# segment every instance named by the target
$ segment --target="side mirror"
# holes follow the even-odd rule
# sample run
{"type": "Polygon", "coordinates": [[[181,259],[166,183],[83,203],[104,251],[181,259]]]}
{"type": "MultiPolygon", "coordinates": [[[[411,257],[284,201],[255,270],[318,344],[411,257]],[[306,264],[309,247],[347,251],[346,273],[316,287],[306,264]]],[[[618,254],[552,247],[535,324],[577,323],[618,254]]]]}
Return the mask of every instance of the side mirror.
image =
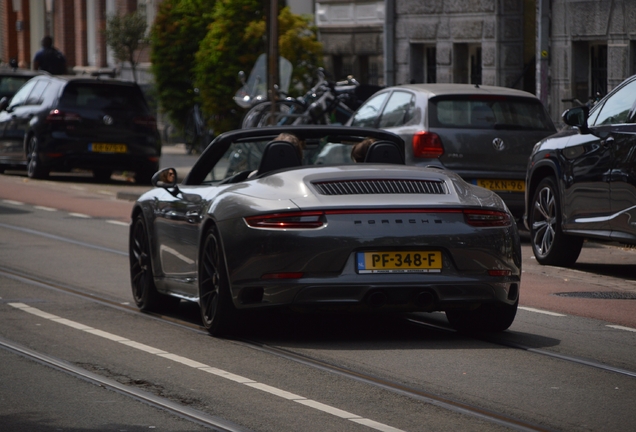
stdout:
{"type": "Polygon", "coordinates": [[[5,111],[9,104],[9,99],[5,96],[0,99],[0,111],[5,111]]]}
{"type": "Polygon", "coordinates": [[[576,127],[584,134],[589,134],[590,132],[587,122],[589,113],[589,107],[585,106],[581,106],[579,107],[575,107],[565,111],[562,115],[562,118],[565,124],[576,127]]]}
{"type": "Polygon", "coordinates": [[[153,175],[151,182],[153,186],[168,189],[176,188],[177,182],[177,174],[175,168],[164,168],[153,175]]]}

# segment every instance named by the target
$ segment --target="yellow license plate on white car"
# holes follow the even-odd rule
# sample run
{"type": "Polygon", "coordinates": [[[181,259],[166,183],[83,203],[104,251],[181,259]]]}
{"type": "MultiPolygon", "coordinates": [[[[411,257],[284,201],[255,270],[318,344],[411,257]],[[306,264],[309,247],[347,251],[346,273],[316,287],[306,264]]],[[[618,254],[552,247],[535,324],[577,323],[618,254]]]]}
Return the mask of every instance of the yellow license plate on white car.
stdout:
{"type": "Polygon", "coordinates": [[[386,252],[357,252],[357,271],[362,274],[369,273],[426,273],[441,272],[442,266],[442,253],[439,251],[415,251],[393,252],[390,251],[386,252]]]}
{"type": "Polygon", "coordinates": [[[479,179],[475,182],[478,186],[494,191],[519,192],[525,192],[525,180],[517,180],[495,179],[479,179]]]}
{"type": "Polygon", "coordinates": [[[126,144],[106,143],[90,143],[89,146],[89,151],[93,152],[108,153],[127,153],[127,148],[126,144]]]}

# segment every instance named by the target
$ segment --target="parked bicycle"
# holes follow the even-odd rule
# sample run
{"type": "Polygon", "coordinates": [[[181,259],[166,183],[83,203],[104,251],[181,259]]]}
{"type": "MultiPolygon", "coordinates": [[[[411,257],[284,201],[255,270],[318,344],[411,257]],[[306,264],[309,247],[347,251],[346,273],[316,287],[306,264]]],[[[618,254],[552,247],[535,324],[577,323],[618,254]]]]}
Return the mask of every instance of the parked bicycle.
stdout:
{"type": "MultiPolygon", "coordinates": [[[[187,154],[201,154],[214,137],[214,131],[208,128],[206,120],[201,110],[199,103],[196,101],[193,107],[188,114],[184,129],[184,140],[187,154]]],[[[198,97],[199,89],[194,88],[195,97],[198,97]]]]}
{"type": "Polygon", "coordinates": [[[243,128],[277,125],[322,124],[345,123],[360,103],[356,96],[356,90],[360,84],[351,75],[345,80],[337,82],[330,82],[325,77],[324,70],[318,69],[318,83],[301,97],[292,98],[279,91],[281,98],[274,102],[274,109],[271,101],[263,101],[253,106],[246,114],[243,121],[243,128]]]}
{"type": "Polygon", "coordinates": [[[572,106],[575,107],[582,106],[586,106],[590,108],[597,104],[598,103],[602,97],[600,93],[598,91],[595,96],[591,96],[589,97],[587,102],[584,103],[577,98],[571,98],[561,99],[562,102],[568,102],[572,103],[572,106]]]}

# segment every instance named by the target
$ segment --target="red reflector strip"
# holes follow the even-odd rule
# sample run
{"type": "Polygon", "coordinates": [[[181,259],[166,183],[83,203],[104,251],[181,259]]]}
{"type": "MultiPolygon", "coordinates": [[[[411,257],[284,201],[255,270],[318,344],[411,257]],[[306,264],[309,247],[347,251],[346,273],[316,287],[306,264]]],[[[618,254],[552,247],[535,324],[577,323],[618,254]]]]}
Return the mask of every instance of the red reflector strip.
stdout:
{"type": "Polygon", "coordinates": [[[495,227],[508,226],[512,223],[509,214],[500,211],[478,210],[465,210],[464,213],[467,223],[472,226],[479,227],[495,227]]]}
{"type": "Polygon", "coordinates": [[[298,279],[303,277],[304,273],[300,272],[287,272],[283,273],[270,273],[262,275],[261,279],[298,279]]]}
{"type": "Polygon", "coordinates": [[[46,156],[50,158],[55,158],[62,157],[63,155],[63,153],[46,153],[46,156]]]}
{"type": "Polygon", "coordinates": [[[511,275],[511,271],[509,270],[504,270],[492,269],[487,271],[490,276],[509,276],[511,275]]]}

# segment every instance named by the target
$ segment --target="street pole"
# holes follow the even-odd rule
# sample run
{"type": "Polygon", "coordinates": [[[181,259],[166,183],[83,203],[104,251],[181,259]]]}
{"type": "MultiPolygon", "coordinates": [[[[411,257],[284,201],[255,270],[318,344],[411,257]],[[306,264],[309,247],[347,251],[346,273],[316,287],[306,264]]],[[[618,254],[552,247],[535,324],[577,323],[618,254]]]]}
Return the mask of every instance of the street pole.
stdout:
{"type": "Polygon", "coordinates": [[[278,28],[278,0],[270,0],[270,4],[268,26],[269,27],[268,34],[268,89],[269,99],[271,102],[270,123],[275,122],[276,116],[276,106],[277,94],[276,87],[278,84],[279,79],[278,28]]]}

